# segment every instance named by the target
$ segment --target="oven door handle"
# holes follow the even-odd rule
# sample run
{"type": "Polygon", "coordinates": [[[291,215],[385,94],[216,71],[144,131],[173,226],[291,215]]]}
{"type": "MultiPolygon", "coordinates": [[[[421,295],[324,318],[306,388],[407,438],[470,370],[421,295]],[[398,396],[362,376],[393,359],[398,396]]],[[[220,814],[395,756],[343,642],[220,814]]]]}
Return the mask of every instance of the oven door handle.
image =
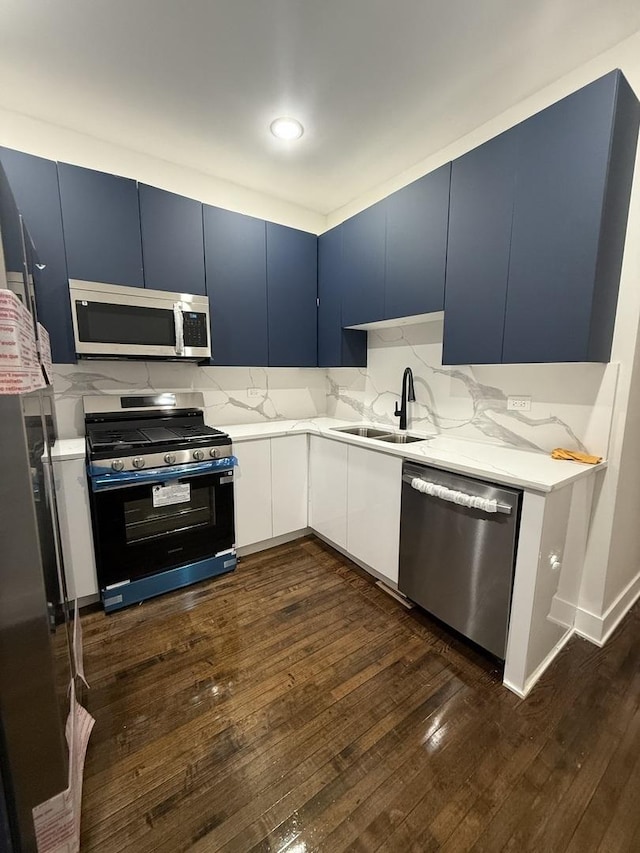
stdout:
{"type": "Polygon", "coordinates": [[[92,492],[98,492],[113,489],[151,483],[164,483],[179,479],[191,479],[217,472],[229,472],[237,463],[236,457],[231,456],[199,463],[191,463],[172,467],[168,469],[155,469],[120,472],[106,472],[102,474],[94,474],[90,477],[92,492]]]}

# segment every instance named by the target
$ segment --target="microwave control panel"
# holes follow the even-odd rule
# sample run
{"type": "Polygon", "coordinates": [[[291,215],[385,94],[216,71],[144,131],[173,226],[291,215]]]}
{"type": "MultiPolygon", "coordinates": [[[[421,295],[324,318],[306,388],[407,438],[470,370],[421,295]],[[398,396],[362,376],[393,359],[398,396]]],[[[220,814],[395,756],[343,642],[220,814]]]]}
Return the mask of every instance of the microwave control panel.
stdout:
{"type": "Polygon", "coordinates": [[[208,343],[207,322],[207,317],[205,313],[193,312],[183,312],[184,345],[187,347],[207,347],[208,343]]]}

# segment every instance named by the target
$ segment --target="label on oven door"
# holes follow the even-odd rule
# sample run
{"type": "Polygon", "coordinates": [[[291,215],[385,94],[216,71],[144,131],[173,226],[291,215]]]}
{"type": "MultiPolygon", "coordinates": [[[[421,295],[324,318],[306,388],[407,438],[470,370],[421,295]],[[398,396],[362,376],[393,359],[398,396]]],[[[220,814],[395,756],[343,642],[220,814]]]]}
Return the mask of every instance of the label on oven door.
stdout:
{"type": "Polygon", "coordinates": [[[191,497],[190,492],[191,488],[190,483],[174,483],[166,485],[154,485],[152,493],[153,507],[159,507],[182,503],[189,502],[191,497]]]}

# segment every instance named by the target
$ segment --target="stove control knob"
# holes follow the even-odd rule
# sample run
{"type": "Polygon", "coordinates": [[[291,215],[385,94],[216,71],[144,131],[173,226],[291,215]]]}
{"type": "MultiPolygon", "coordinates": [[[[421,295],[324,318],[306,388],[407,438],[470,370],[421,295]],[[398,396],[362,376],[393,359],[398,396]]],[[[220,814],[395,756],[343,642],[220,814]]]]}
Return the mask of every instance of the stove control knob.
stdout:
{"type": "Polygon", "coordinates": [[[219,450],[216,448],[211,448],[209,452],[209,455],[213,458],[217,458],[219,455],[219,450]]]}
{"type": "Polygon", "coordinates": [[[200,461],[204,459],[204,453],[202,450],[198,449],[193,451],[193,458],[196,460],[200,461]]]}
{"type": "Polygon", "coordinates": [[[165,464],[166,463],[172,465],[176,463],[176,455],[173,453],[166,453],[164,457],[165,464]]]}
{"type": "Polygon", "coordinates": [[[124,468],[124,464],[122,460],[114,460],[111,464],[111,466],[114,471],[119,472],[123,470],[124,468]]]}
{"type": "Polygon", "coordinates": [[[132,461],[134,468],[139,469],[144,467],[145,463],[145,459],[141,457],[135,457],[132,461]]]}

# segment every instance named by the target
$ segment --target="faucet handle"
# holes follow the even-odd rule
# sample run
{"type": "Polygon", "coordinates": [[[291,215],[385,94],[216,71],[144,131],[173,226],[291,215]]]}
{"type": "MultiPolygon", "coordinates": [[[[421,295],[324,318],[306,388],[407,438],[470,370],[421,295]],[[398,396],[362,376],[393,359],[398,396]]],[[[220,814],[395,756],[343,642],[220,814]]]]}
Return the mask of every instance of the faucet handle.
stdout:
{"type": "Polygon", "coordinates": [[[401,413],[401,408],[399,408],[397,401],[395,402],[394,415],[397,417],[401,417],[402,411],[401,413]]]}

